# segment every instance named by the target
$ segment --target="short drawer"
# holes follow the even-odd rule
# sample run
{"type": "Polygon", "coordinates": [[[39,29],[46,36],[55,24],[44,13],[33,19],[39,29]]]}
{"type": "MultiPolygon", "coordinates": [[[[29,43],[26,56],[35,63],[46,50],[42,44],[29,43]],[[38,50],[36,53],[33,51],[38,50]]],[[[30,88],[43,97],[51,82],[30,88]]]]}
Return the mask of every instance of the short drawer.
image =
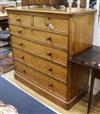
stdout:
{"type": "Polygon", "coordinates": [[[21,63],[17,61],[15,61],[15,67],[16,71],[21,73],[22,75],[23,73],[24,78],[28,79],[29,81],[36,84],[40,87],[48,91],[49,92],[50,92],[55,95],[61,97],[59,98],[66,99],[67,97],[67,85],[59,81],[55,80],[54,79],[49,77],[50,76],[44,75],[36,71],[21,63]]]}
{"type": "Polygon", "coordinates": [[[24,15],[16,14],[10,14],[8,15],[9,21],[9,23],[12,24],[21,25],[19,26],[23,25],[21,26],[32,27],[33,25],[33,20],[32,16],[28,15],[24,15]]]}
{"type": "Polygon", "coordinates": [[[17,47],[26,51],[35,54],[33,55],[37,55],[52,61],[62,64],[67,65],[67,61],[68,55],[66,52],[62,51],[49,47],[35,43],[21,39],[13,36],[11,37],[12,41],[12,46],[13,46],[17,47]]]}
{"type": "Polygon", "coordinates": [[[34,16],[34,27],[42,29],[51,31],[56,32],[58,32],[68,34],[68,20],[66,19],[61,19],[48,17],[36,16],[34,16]]]}
{"type": "Polygon", "coordinates": [[[28,64],[34,68],[38,70],[43,72],[44,73],[51,75],[53,77],[59,79],[57,80],[61,80],[65,82],[66,84],[67,82],[67,68],[61,66],[50,62],[48,61],[43,60],[45,59],[41,59],[37,57],[26,53],[15,48],[13,48],[14,56],[14,58],[23,62],[24,63],[28,64]]]}
{"type": "Polygon", "coordinates": [[[68,37],[66,36],[55,34],[47,32],[40,31],[36,30],[28,29],[23,29],[22,33],[22,37],[26,39],[33,40],[41,42],[48,44],[52,46],[52,45],[55,46],[63,48],[68,49],[68,37]]]}

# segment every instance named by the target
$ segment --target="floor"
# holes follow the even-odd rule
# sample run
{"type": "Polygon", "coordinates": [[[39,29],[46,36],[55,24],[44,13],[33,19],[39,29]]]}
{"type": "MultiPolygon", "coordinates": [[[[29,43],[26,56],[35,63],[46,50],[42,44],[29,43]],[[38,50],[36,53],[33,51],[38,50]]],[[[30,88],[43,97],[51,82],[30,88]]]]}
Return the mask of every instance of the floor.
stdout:
{"type": "MultiPolygon", "coordinates": [[[[60,107],[51,102],[45,98],[41,96],[24,85],[18,81],[14,79],[14,71],[10,71],[12,72],[9,72],[3,75],[4,77],[14,83],[19,86],[30,94],[44,103],[52,108],[58,112],[60,113],[58,114],[86,114],[87,108],[87,98],[85,97],[81,100],[69,110],[68,111],[63,109],[60,107]]],[[[91,112],[90,114],[100,114],[100,101],[96,106],[92,107],[91,112]]]]}

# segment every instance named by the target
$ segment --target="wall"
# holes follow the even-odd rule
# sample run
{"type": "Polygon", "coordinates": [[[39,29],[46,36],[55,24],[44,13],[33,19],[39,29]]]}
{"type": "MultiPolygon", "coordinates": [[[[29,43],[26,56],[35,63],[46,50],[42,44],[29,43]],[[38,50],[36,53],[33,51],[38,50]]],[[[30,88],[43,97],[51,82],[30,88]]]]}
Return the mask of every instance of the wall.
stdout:
{"type": "MultiPolygon", "coordinates": [[[[99,21],[98,16],[96,16],[95,19],[94,32],[94,37],[93,44],[99,46],[100,46],[100,19],[99,21]]],[[[96,91],[100,90],[100,80],[96,80],[95,83],[95,88],[94,86],[95,90],[94,92],[98,92],[96,91]]]]}

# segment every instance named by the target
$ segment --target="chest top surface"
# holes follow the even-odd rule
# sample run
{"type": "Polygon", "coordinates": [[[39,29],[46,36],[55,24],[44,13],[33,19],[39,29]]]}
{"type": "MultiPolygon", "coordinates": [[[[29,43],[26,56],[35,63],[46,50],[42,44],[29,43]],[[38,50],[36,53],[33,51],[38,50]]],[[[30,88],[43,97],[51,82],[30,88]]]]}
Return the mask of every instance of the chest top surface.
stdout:
{"type": "Polygon", "coordinates": [[[22,11],[27,12],[25,11],[29,12],[42,13],[47,13],[54,14],[58,14],[71,15],[77,15],[87,13],[93,13],[97,11],[93,9],[87,9],[83,8],[77,9],[79,8],[74,8],[68,9],[70,8],[61,9],[57,9],[52,7],[40,8],[31,7],[25,6],[21,6],[23,7],[8,8],[6,9],[9,11],[22,11]]]}

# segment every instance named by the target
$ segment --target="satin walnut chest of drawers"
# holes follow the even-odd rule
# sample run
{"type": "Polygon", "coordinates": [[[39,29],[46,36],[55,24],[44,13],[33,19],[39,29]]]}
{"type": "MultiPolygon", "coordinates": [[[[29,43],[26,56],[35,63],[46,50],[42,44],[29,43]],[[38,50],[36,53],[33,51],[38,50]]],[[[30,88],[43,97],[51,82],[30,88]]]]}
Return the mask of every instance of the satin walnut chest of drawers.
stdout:
{"type": "Polygon", "coordinates": [[[71,57],[80,52],[90,47],[91,47],[93,38],[93,30],[94,18],[95,10],[77,9],[73,9],[68,11],[64,10],[65,11],[49,8],[36,8],[30,9],[24,7],[20,8],[7,8],[9,21],[9,26],[11,34],[11,39],[14,59],[15,67],[15,78],[23,83],[38,93],[66,109],[68,109],[72,106],[86,93],[88,86],[88,78],[89,70],[81,67],[76,65],[75,72],[74,73],[69,61],[70,57],[71,57]]]}

